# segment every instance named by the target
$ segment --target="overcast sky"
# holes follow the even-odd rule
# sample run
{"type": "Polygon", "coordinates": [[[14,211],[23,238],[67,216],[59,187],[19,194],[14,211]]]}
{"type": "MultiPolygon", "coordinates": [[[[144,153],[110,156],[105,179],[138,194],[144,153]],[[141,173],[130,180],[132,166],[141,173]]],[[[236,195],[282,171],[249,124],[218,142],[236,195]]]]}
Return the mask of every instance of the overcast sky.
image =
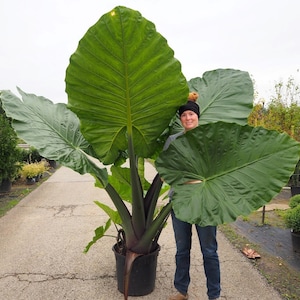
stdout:
{"type": "Polygon", "coordinates": [[[1,0],[0,7],[1,14],[0,21],[0,62],[1,72],[0,89],[10,90],[16,93],[16,85],[26,92],[44,96],[54,102],[67,102],[67,96],[65,92],[65,72],[71,55],[76,49],[79,41],[88,29],[104,14],[119,5],[125,6],[139,11],[146,18],[154,23],[157,30],[167,39],[169,46],[175,51],[175,57],[182,63],[182,70],[187,80],[197,77],[201,77],[204,72],[219,68],[232,68],[248,71],[255,81],[259,97],[268,100],[274,88],[274,84],[280,80],[286,81],[292,75],[300,84],[300,0],[185,0],[181,1],[167,0],[121,0],[117,1],[89,0],[1,0]]]}

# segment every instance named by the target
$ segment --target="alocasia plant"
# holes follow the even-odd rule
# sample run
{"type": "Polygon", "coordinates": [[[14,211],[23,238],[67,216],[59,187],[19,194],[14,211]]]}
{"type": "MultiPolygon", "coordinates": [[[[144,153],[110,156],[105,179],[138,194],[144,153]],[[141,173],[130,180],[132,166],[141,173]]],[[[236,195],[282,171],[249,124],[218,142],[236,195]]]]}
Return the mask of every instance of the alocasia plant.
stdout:
{"type": "Polygon", "coordinates": [[[54,104],[48,99],[25,93],[19,89],[22,100],[9,91],[1,91],[1,98],[6,114],[14,120],[13,125],[19,136],[49,159],[56,160],[82,174],[89,173],[95,177],[97,187],[106,189],[117,211],[97,202],[109,216],[108,223],[96,229],[94,238],[87,248],[104,235],[111,222],[118,224],[123,228],[126,239],[126,260],[130,261],[137,255],[147,254],[157,247],[158,238],[171,210],[171,202],[157,212],[157,201],[161,191],[162,183],[160,176],[167,182],[173,185],[176,193],[174,197],[174,209],[179,218],[204,225],[234,220],[240,214],[248,213],[270,200],[288,180],[299,157],[299,144],[287,136],[259,128],[251,128],[246,125],[253,101],[253,87],[248,73],[236,70],[215,70],[187,82],[181,71],[181,66],[167,42],[156,30],[154,24],[142,17],[140,13],[125,7],[118,6],[103,16],[91,27],[80,41],[76,52],[71,56],[66,75],[66,89],[68,96],[68,104],[54,104]],[[161,152],[164,138],[171,129],[178,130],[178,121],[175,117],[178,107],[186,102],[190,90],[200,92],[199,102],[201,109],[200,126],[174,142],[166,152],[161,152]],[[154,159],[160,154],[156,162],[159,172],[151,184],[146,182],[142,172],[144,159],[154,159]],[[187,179],[196,179],[204,181],[196,185],[184,185],[187,179]],[[88,156],[96,157],[104,166],[94,163],[88,156]],[[188,201],[187,209],[181,210],[183,201],[188,201]],[[130,211],[124,201],[132,203],[130,211]],[[129,160],[129,167],[124,166],[124,160],[129,160]],[[107,167],[112,172],[108,176],[107,167]]]}
{"type": "Polygon", "coordinates": [[[179,219],[202,226],[215,225],[234,221],[238,215],[246,215],[261,207],[279,193],[291,174],[291,171],[295,165],[299,151],[299,144],[287,135],[257,127],[253,128],[249,126],[238,126],[234,124],[219,122],[211,124],[201,125],[195,129],[188,132],[171,143],[170,147],[160,155],[156,162],[159,173],[174,189],[172,200],[174,211],[179,219]],[[194,184],[185,184],[194,180],[202,181],[194,184]]]}

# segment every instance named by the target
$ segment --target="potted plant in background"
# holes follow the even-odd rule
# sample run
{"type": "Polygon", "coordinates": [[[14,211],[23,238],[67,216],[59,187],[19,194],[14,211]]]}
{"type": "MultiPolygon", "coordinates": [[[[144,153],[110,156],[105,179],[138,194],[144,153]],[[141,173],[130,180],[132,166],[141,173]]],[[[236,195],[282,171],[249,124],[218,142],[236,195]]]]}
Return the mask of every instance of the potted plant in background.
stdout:
{"type": "Polygon", "coordinates": [[[45,166],[45,162],[44,161],[40,161],[40,162],[25,164],[21,167],[20,174],[23,179],[25,179],[27,184],[33,184],[39,181],[40,178],[43,174],[45,172],[49,169],[45,166]]]}
{"type": "MultiPolygon", "coordinates": [[[[193,199],[204,203],[204,209],[198,218],[215,223],[229,222],[260,207],[273,198],[287,182],[299,157],[300,149],[298,143],[285,134],[247,126],[247,118],[252,109],[253,93],[252,82],[247,72],[229,69],[213,70],[187,82],[181,71],[181,66],[165,39],[156,30],[154,24],[142,17],[139,12],[119,6],[103,16],[91,27],[80,41],[76,52],[71,56],[66,75],[66,89],[68,96],[68,106],[62,103],[54,104],[46,98],[26,93],[19,89],[22,100],[9,91],[2,91],[1,95],[5,111],[14,120],[13,125],[21,138],[34,147],[47,159],[52,159],[82,174],[89,173],[95,178],[97,187],[106,189],[116,209],[97,203],[108,215],[108,221],[95,230],[95,236],[86,249],[104,235],[112,222],[120,226],[118,243],[125,252],[124,281],[118,286],[127,300],[128,294],[136,295],[136,286],[130,289],[134,283],[129,274],[139,260],[159,249],[158,239],[171,210],[171,203],[161,205],[157,200],[162,191],[162,181],[158,173],[150,183],[145,180],[144,172],[145,160],[156,160],[159,154],[158,167],[163,175],[169,166],[169,157],[160,156],[164,141],[169,132],[178,129],[177,108],[186,102],[190,90],[200,93],[199,103],[202,113],[199,128],[188,136],[189,142],[182,151],[195,154],[195,148],[191,149],[192,145],[197,145],[200,136],[208,146],[201,145],[200,156],[204,158],[201,174],[195,173],[192,164],[187,164],[185,172],[172,170],[175,178],[203,178],[202,194],[192,191],[193,199]],[[216,210],[211,220],[207,220],[207,203],[217,200],[222,210],[216,210]],[[98,159],[101,164],[94,163],[90,156],[98,159]]],[[[146,275],[144,294],[150,293],[155,286],[146,279],[155,277],[146,275]]],[[[177,167],[179,171],[186,162],[182,160],[177,167]]],[[[166,175],[166,180],[171,183],[170,178],[166,175]]],[[[138,274],[146,273],[144,268],[138,274]]],[[[192,185],[197,190],[198,185],[192,185]]]]}
{"type": "Polygon", "coordinates": [[[284,215],[284,219],[287,227],[291,229],[291,234],[293,249],[296,252],[300,253],[300,195],[296,195],[292,197],[291,196],[289,204],[290,208],[290,209],[286,210],[284,215]]]}

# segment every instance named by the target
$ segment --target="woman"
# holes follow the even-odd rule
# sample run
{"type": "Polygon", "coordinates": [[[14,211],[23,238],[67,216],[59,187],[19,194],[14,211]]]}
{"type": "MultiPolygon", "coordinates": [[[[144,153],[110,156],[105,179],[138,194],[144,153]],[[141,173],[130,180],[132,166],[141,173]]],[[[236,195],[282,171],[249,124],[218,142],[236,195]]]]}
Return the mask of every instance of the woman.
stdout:
{"type": "MultiPolygon", "coordinates": [[[[171,213],[174,233],[176,244],[176,254],[175,258],[176,262],[176,269],[174,279],[174,285],[178,292],[178,293],[169,297],[169,300],[188,300],[188,288],[190,281],[190,276],[189,272],[190,268],[190,255],[192,235],[192,225],[177,219],[173,211],[171,213]]],[[[209,299],[218,299],[220,295],[220,271],[219,260],[217,252],[216,226],[212,226],[202,227],[195,225],[202,253],[204,265],[204,270],[206,278],[207,294],[209,299]]],[[[188,102],[179,108],[179,114],[181,123],[184,128],[184,131],[174,135],[170,136],[166,142],[165,149],[169,146],[169,144],[179,136],[183,134],[187,131],[195,128],[199,125],[200,110],[198,105],[195,101],[199,98],[197,93],[190,93],[188,102]]],[[[172,188],[169,194],[171,202],[172,200],[172,188]]],[[[193,182],[189,182],[189,184],[193,184],[193,182]]]]}

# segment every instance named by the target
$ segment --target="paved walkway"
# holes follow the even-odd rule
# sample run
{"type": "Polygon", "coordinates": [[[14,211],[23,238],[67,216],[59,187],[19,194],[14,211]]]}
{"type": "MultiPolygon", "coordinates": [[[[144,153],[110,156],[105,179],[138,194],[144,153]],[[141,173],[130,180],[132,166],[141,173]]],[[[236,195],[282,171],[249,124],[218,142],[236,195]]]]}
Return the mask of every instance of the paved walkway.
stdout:
{"type": "MultiPolygon", "coordinates": [[[[82,176],[65,167],[61,167],[45,182],[31,193],[4,216],[0,220],[0,300],[7,300],[102,300],[107,299],[122,300],[123,296],[117,289],[115,270],[115,259],[111,248],[115,241],[112,237],[105,237],[92,247],[86,255],[82,252],[87,243],[91,240],[95,228],[103,224],[106,219],[106,215],[92,202],[96,200],[111,203],[105,191],[94,187],[94,179],[88,175],[82,176]]],[[[273,290],[240,252],[232,247],[223,235],[219,232],[218,236],[222,281],[222,299],[233,300],[274,300],[281,299],[277,292],[273,290]]],[[[161,249],[158,259],[157,277],[155,290],[147,296],[133,298],[147,300],[166,300],[170,294],[174,292],[173,283],[175,246],[171,222],[167,226],[163,231],[160,240],[161,249]]],[[[207,299],[201,254],[196,239],[192,248],[191,282],[189,293],[191,300],[207,299]]],[[[147,174],[152,178],[153,169],[147,174]]],[[[116,235],[113,227],[110,234],[116,235]]]]}

